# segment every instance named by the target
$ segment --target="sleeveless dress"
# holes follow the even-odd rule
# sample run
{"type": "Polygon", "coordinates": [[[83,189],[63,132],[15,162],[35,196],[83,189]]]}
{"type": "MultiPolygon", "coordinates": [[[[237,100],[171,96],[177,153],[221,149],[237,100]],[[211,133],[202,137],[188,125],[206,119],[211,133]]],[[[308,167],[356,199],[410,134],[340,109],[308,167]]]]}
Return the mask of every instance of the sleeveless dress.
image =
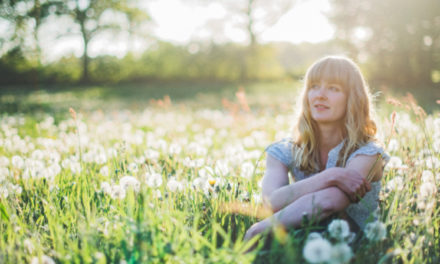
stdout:
{"type": "MultiPolygon", "coordinates": [[[[378,198],[381,187],[381,181],[371,182],[371,190],[357,203],[352,203],[345,209],[345,213],[352,219],[359,228],[363,230],[366,224],[370,220],[376,220],[372,214],[378,206],[378,198]]],[[[290,137],[273,143],[267,147],[265,151],[270,155],[285,165],[293,176],[295,181],[299,181],[311,177],[312,177],[317,173],[307,174],[293,165],[293,155],[292,153],[293,141],[290,137]]],[[[390,158],[379,145],[373,142],[369,142],[369,143],[361,147],[352,153],[347,160],[346,165],[352,159],[358,155],[372,155],[381,154],[384,167],[390,158]]],[[[343,146],[344,141],[342,141],[328,153],[328,160],[325,169],[336,167],[339,152],[343,146]]]]}

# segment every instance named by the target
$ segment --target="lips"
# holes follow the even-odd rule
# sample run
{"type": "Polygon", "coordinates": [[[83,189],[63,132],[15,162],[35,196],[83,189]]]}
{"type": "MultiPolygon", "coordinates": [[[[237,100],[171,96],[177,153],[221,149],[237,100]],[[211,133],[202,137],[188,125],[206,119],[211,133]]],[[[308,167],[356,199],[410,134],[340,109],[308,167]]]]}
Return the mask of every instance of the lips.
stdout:
{"type": "Polygon", "coordinates": [[[314,107],[318,109],[329,109],[329,107],[323,104],[315,104],[314,107]]]}

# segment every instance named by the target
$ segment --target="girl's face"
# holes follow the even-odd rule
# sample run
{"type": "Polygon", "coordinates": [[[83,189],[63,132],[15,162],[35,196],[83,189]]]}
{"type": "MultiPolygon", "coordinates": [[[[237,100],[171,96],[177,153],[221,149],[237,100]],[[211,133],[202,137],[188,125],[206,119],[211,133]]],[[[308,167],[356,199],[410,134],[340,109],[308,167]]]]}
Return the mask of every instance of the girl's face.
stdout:
{"type": "Polygon", "coordinates": [[[313,83],[311,84],[307,93],[310,110],[312,118],[319,124],[329,124],[333,123],[340,124],[344,117],[346,112],[347,102],[347,95],[342,86],[338,84],[324,81],[313,83]]]}

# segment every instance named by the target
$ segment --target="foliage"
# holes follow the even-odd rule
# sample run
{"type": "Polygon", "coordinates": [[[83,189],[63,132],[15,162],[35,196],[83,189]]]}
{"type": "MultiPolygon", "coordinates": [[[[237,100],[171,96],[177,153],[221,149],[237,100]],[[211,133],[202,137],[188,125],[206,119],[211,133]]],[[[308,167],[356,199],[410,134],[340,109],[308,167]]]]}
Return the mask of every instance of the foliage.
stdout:
{"type": "Polygon", "coordinates": [[[342,45],[353,57],[368,61],[368,65],[371,78],[379,82],[385,82],[392,85],[406,88],[421,85],[430,85],[434,82],[439,83],[438,79],[433,77],[440,67],[440,2],[436,0],[429,0],[421,2],[409,0],[400,1],[396,0],[384,1],[376,0],[372,1],[368,0],[331,0],[333,9],[328,16],[336,27],[336,37],[340,40],[342,45]]]}

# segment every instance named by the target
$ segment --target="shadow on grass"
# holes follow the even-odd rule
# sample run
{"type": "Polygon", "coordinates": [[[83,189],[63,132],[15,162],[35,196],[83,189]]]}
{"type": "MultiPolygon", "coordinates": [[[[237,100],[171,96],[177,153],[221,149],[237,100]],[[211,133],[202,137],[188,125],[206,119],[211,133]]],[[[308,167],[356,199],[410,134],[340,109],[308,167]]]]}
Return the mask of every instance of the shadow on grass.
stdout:
{"type": "Polygon", "coordinates": [[[71,107],[86,110],[94,110],[98,109],[107,110],[121,109],[142,110],[150,104],[152,99],[157,100],[169,96],[173,103],[184,104],[190,107],[222,108],[222,97],[231,100],[235,100],[235,94],[242,86],[248,94],[256,94],[267,99],[268,94],[283,94],[287,91],[292,93],[292,82],[278,83],[243,83],[195,82],[150,82],[148,83],[140,83],[109,85],[69,86],[56,86],[34,87],[29,86],[13,87],[0,87],[0,112],[5,113],[29,113],[40,112],[49,113],[66,112],[71,107]]]}

